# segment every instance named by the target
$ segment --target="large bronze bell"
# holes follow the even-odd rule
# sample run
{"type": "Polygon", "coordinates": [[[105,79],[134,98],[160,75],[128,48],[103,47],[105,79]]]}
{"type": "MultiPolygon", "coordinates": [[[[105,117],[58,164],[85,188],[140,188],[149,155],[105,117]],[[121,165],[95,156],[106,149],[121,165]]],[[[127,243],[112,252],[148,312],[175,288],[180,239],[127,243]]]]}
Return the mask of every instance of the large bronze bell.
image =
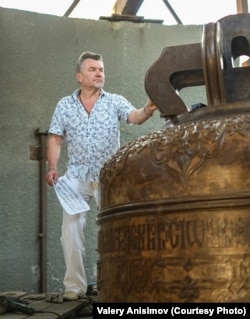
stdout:
{"type": "Polygon", "coordinates": [[[226,17],[216,22],[204,26],[201,43],[164,48],[161,55],[148,71],[145,78],[145,85],[148,95],[158,106],[162,116],[166,118],[166,125],[163,129],[144,136],[122,147],[105,165],[101,171],[100,180],[100,212],[97,219],[99,226],[98,250],[100,255],[98,263],[98,285],[100,302],[249,302],[250,298],[250,103],[250,67],[237,65],[237,58],[243,55],[250,56],[250,14],[239,14],[226,17]],[[185,87],[205,84],[207,95],[207,106],[193,110],[187,108],[176,92],[185,87]]]}

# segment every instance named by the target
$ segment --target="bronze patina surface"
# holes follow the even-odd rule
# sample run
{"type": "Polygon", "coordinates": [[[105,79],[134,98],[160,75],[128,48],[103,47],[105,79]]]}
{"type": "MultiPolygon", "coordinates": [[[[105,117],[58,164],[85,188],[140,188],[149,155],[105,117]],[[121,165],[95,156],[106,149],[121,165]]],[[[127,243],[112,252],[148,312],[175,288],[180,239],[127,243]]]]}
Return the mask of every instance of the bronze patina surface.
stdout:
{"type": "Polygon", "coordinates": [[[98,301],[103,302],[249,302],[250,298],[250,115],[249,87],[250,79],[250,67],[234,67],[231,62],[241,55],[250,55],[250,14],[241,14],[224,18],[215,23],[204,26],[204,31],[201,43],[178,47],[164,49],[161,56],[148,71],[145,78],[145,85],[148,95],[158,106],[162,114],[168,121],[163,129],[141,137],[122,147],[103,167],[100,177],[100,212],[97,219],[100,228],[98,238],[98,249],[100,256],[98,263],[98,301]],[[186,86],[201,85],[206,85],[208,106],[190,112],[174,91],[186,86]],[[195,54],[196,58],[187,56],[182,52],[195,54]]]}

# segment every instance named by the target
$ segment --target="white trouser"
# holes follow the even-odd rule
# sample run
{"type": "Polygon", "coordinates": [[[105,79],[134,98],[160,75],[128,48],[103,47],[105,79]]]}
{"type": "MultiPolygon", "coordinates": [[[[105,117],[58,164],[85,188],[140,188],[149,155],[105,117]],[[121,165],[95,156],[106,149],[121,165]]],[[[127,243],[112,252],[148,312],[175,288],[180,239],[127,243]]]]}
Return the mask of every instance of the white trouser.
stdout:
{"type": "MultiPolygon", "coordinates": [[[[86,261],[86,257],[85,240],[84,231],[86,227],[86,212],[78,213],[80,214],[70,215],[63,211],[62,233],[61,238],[61,242],[63,250],[66,268],[65,276],[63,282],[65,291],[73,291],[79,294],[85,294],[87,290],[87,281],[85,269],[86,261]]],[[[87,182],[82,182],[77,179],[71,177],[66,173],[68,178],[73,182],[88,203],[94,196],[94,199],[98,205],[98,184],[90,181],[90,177],[87,182]]]]}

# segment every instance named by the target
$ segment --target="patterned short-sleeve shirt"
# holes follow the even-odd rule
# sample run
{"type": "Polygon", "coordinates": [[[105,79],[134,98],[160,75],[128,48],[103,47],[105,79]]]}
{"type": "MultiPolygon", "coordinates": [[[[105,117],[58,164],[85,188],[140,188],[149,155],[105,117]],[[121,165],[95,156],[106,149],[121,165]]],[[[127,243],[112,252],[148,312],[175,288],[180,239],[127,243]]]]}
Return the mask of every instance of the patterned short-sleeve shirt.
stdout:
{"type": "Polygon", "coordinates": [[[68,156],[67,171],[75,178],[85,181],[89,173],[92,181],[98,182],[100,169],[105,162],[120,146],[120,121],[123,120],[127,121],[130,112],[136,109],[127,99],[120,95],[108,93],[103,90],[100,96],[96,102],[89,116],[86,111],[78,99],[79,89],[77,89],[72,95],[62,98],[58,103],[53,114],[50,127],[48,132],[64,137],[67,143],[68,151],[68,156]]]}

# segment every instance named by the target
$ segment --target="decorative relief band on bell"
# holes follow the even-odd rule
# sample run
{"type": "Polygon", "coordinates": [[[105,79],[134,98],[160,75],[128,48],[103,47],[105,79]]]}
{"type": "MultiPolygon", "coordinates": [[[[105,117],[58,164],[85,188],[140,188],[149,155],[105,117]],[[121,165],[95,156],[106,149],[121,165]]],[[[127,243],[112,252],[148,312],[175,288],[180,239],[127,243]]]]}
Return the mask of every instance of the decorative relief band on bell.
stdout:
{"type": "MultiPolygon", "coordinates": [[[[204,159],[214,157],[222,147],[224,136],[226,134],[231,135],[238,134],[242,136],[250,135],[250,115],[244,114],[229,118],[223,118],[204,122],[188,123],[184,125],[179,125],[173,128],[163,129],[137,139],[121,147],[105,164],[101,172],[100,178],[103,180],[113,175],[115,171],[117,176],[123,168],[129,158],[134,155],[141,152],[147,148],[151,148],[152,158],[153,162],[158,165],[171,161],[175,162],[175,166],[180,168],[180,173],[185,173],[186,167],[191,166],[192,160],[197,162],[195,166],[199,167],[204,159]]],[[[194,168],[190,168],[192,171],[194,168]]]]}
{"type": "Polygon", "coordinates": [[[100,186],[105,185],[102,190],[104,194],[101,201],[102,208],[116,205],[119,198],[120,203],[134,201],[138,196],[136,192],[132,192],[130,187],[120,192],[123,183],[136,186],[137,192],[145,194],[148,200],[155,199],[150,191],[151,185],[161,189],[165,188],[165,192],[161,196],[175,197],[179,193],[186,196],[195,195],[200,192],[209,193],[211,189],[217,192],[229,192],[232,188],[233,183],[237,189],[250,189],[250,184],[239,178],[241,174],[250,174],[250,150],[249,146],[250,126],[250,114],[241,114],[233,117],[213,119],[206,121],[191,122],[186,124],[157,131],[137,139],[124,146],[107,161],[101,171],[100,178],[100,186]],[[235,165],[239,171],[235,177],[232,173],[235,165]],[[202,184],[203,189],[195,187],[202,184]],[[108,191],[112,188],[112,192],[108,191]]]}

